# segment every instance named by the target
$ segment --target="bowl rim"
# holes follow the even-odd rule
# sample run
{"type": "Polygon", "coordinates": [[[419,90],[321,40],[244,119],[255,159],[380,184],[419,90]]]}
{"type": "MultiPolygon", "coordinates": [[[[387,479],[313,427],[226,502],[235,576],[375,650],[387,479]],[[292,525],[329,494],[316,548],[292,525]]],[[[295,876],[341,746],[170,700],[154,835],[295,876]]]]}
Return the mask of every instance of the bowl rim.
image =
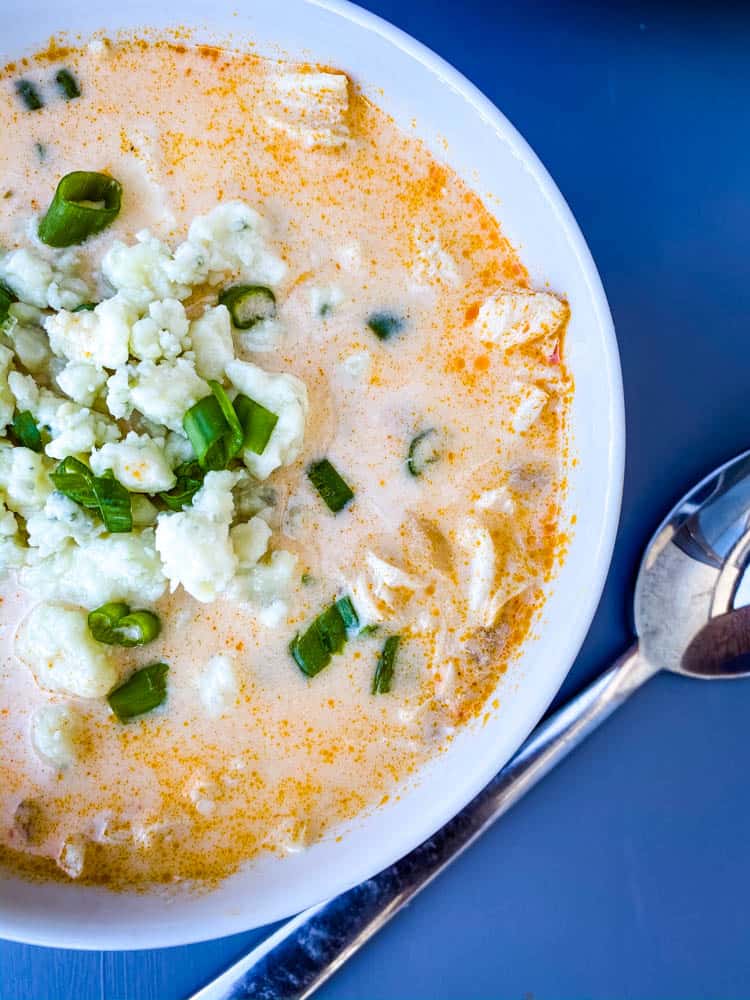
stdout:
{"type": "MultiPolygon", "coordinates": [[[[599,274],[579,226],[559,189],[537,155],[504,114],[467,78],[434,51],[385,19],[347,0],[302,0],[306,5],[327,11],[381,37],[435,76],[441,84],[451,87],[508,144],[528,171],[555,215],[583,277],[609,364],[606,373],[611,403],[608,415],[611,433],[607,451],[605,500],[585,591],[577,602],[575,614],[561,642],[557,669],[549,671],[537,688],[519,746],[542,717],[568,673],[588,631],[606,581],[619,521],[625,463],[625,412],[619,353],[611,314],[599,274]]],[[[95,932],[75,927],[75,922],[58,924],[55,929],[5,917],[0,904],[0,937],[22,943],[77,949],[133,949],[175,946],[213,939],[288,918],[289,910],[265,908],[260,922],[247,911],[225,914],[209,927],[164,924],[143,936],[99,928],[95,932]]],[[[400,838],[397,852],[389,845],[381,846],[359,862],[345,867],[346,874],[327,873],[326,895],[319,894],[305,904],[311,906],[339,894],[393,863],[429,837],[478,794],[506,760],[488,759],[459,790],[425,813],[419,823],[414,823],[408,838],[400,838]]]]}

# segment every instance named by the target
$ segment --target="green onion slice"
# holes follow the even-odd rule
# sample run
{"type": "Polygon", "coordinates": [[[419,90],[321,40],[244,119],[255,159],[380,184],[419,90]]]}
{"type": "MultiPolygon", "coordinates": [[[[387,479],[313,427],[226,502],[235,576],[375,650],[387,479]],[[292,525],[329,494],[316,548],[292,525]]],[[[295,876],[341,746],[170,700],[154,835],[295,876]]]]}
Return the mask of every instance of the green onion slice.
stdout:
{"type": "Polygon", "coordinates": [[[394,673],[395,659],[402,638],[398,635],[387,637],[382,649],[373,678],[372,689],[372,694],[381,694],[390,692],[394,673]]]}
{"type": "Polygon", "coordinates": [[[229,311],[233,325],[238,329],[247,330],[264,320],[274,318],[276,314],[276,300],[273,291],[265,286],[240,284],[229,287],[221,292],[218,299],[219,304],[225,305],[229,311]]]}
{"type": "Polygon", "coordinates": [[[55,76],[55,80],[64,98],[69,101],[81,96],[81,91],[77,80],[67,68],[64,68],[59,70],[55,76]]]}
{"type": "Polygon", "coordinates": [[[243,430],[244,438],[243,447],[257,454],[262,454],[266,447],[278,420],[278,416],[254,400],[241,393],[234,401],[234,408],[243,430]]]}
{"type": "Polygon", "coordinates": [[[348,633],[357,628],[359,621],[356,611],[348,596],[338,600],[322,612],[303,633],[296,636],[290,644],[290,652],[296,663],[307,676],[312,677],[316,675],[330,663],[332,656],[342,650],[348,637],[348,633]]]}
{"type": "Polygon", "coordinates": [[[343,509],[354,497],[354,493],[327,458],[311,465],[307,471],[308,477],[319,494],[331,511],[336,513],[343,509]]]}
{"type": "Polygon", "coordinates": [[[43,446],[40,432],[35,420],[30,411],[25,411],[15,414],[12,424],[12,432],[21,445],[35,452],[40,453],[43,446]]]}
{"type": "Polygon", "coordinates": [[[36,86],[28,80],[18,80],[15,85],[16,92],[28,110],[38,110],[45,106],[36,86]]]}
{"type": "Polygon", "coordinates": [[[376,335],[382,341],[388,340],[400,332],[403,328],[405,324],[404,318],[394,313],[386,312],[377,312],[370,315],[367,320],[367,325],[376,335]]]}
{"type": "Polygon", "coordinates": [[[130,607],[124,602],[110,602],[90,612],[88,616],[88,626],[92,635],[97,641],[111,645],[119,645],[125,647],[132,647],[149,643],[159,635],[161,628],[160,620],[154,613],[146,610],[131,611],[130,607]]]}
{"type": "Polygon", "coordinates": [[[112,710],[121,722],[125,722],[135,717],[151,711],[163,703],[167,695],[167,676],[169,668],[166,663],[158,662],[149,665],[137,671],[124,683],[109,694],[108,701],[112,710]]]}
{"type": "Polygon", "coordinates": [[[226,439],[230,429],[220,403],[213,394],[200,400],[186,412],[183,418],[183,428],[191,443],[201,468],[207,471],[224,469],[227,462],[227,454],[226,439]]]}
{"type": "Polygon", "coordinates": [[[72,456],[67,456],[50,475],[56,489],[83,507],[96,511],[104,523],[107,530],[113,534],[132,531],[132,515],[130,494],[114,477],[110,471],[99,477],[95,476],[87,466],[72,456]]]}
{"type": "Polygon", "coordinates": [[[100,515],[107,530],[112,533],[125,533],[132,531],[132,512],[130,495],[125,487],[116,480],[112,472],[108,470],[101,477],[92,476],[92,481],[100,515]]]}
{"type": "Polygon", "coordinates": [[[0,326],[8,319],[10,306],[14,300],[6,291],[4,288],[0,287],[0,326]]]}
{"type": "Polygon", "coordinates": [[[53,247],[63,247],[81,243],[91,236],[100,232],[112,223],[121,209],[122,187],[116,179],[101,173],[85,171],[77,171],[66,175],[59,182],[52,202],[46,214],[39,224],[38,235],[43,242],[53,247]]]}
{"type": "Polygon", "coordinates": [[[14,292],[4,283],[0,282],[0,326],[8,319],[10,306],[18,300],[14,292]]]}
{"type": "Polygon", "coordinates": [[[442,458],[443,445],[442,436],[436,428],[429,428],[416,435],[410,443],[407,458],[407,466],[409,471],[413,476],[418,477],[422,475],[429,464],[434,464],[442,458]]]}
{"type": "Polygon", "coordinates": [[[98,303],[92,302],[84,302],[77,306],[71,311],[75,313],[86,311],[93,311],[96,307],[98,303]]]}
{"type": "Polygon", "coordinates": [[[219,405],[229,430],[226,440],[226,461],[231,460],[242,450],[245,436],[241,422],[232,403],[223,387],[217,382],[213,380],[207,380],[215,398],[219,405]]]}
{"type": "Polygon", "coordinates": [[[199,463],[194,459],[180,464],[175,468],[176,482],[170,491],[159,494],[160,498],[171,511],[179,511],[192,502],[194,496],[202,487],[205,474],[199,463]]]}

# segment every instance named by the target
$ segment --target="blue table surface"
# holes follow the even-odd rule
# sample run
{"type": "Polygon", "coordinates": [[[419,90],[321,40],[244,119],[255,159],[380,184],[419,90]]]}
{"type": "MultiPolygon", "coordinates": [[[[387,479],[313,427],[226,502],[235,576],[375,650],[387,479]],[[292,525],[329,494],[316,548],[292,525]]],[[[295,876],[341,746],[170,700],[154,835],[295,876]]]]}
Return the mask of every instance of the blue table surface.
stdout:
{"type": "MultiPolygon", "coordinates": [[[[503,110],[540,155],[571,205],[602,273],[618,332],[626,392],[629,448],[622,519],[611,572],[595,621],[560,696],[569,695],[597,674],[629,640],[629,594],[643,544],[672,501],[708,469],[750,446],[746,389],[741,373],[750,348],[750,59],[750,11],[729,4],[496,2],[431,0],[378,0],[365,5],[413,34],[457,66],[503,110]]],[[[750,996],[750,955],[746,920],[750,885],[750,800],[748,796],[750,682],[706,684],[664,676],[654,680],[319,992],[324,1000],[475,1000],[479,998],[737,998],[750,996]]],[[[259,930],[206,944],[137,954],[69,953],[0,942],[0,1000],[176,1000],[186,997],[262,937],[259,930]]]]}

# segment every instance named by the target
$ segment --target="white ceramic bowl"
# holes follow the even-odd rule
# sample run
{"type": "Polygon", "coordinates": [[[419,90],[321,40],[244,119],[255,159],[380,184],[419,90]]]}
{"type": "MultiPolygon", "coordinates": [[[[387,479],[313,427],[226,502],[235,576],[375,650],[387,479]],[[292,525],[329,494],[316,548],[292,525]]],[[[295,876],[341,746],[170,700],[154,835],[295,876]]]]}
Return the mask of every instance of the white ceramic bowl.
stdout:
{"type": "Polygon", "coordinates": [[[572,308],[567,354],[577,383],[572,416],[573,449],[580,462],[571,471],[567,515],[578,518],[565,563],[553,584],[543,615],[519,665],[500,685],[501,707],[484,726],[464,729],[453,745],[400,800],[350,824],[341,843],[330,839],[286,860],[263,859],[210,892],[124,895],[72,884],[32,884],[7,877],[0,885],[0,936],[38,944],[80,948],[126,949],[175,945],[232,933],[280,919],[369,877],[420,843],[466,804],[510,757],[545,711],[571,665],[592,618],[607,571],[618,518],[624,455],[623,399],[617,349],[609,310],[594,263],[568,207],[538,159],[503,115],[462,76],[426,48],[373,15],[340,0],[245,0],[238,12],[230,0],[160,0],[133,0],[116,6],[107,0],[70,0],[62,7],[40,0],[5,0],[0,56],[3,62],[44,45],[51,33],[190,25],[200,41],[253,39],[260,53],[287,54],[342,67],[407,129],[415,119],[417,133],[483,196],[492,198],[505,233],[519,250],[535,284],[566,292],[572,308]]]}

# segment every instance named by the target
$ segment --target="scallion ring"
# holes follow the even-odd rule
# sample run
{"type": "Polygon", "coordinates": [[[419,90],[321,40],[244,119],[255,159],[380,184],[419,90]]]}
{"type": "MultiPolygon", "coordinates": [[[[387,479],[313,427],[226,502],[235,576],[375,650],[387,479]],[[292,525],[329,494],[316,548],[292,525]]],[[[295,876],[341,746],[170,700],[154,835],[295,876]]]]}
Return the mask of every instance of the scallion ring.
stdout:
{"type": "Polygon", "coordinates": [[[229,426],[225,418],[220,403],[213,394],[200,400],[187,411],[183,418],[183,428],[191,443],[201,468],[207,471],[223,469],[226,465],[227,455],[226,439],[229,432],[229,426]]]}
{"type": "Polygon", "coordinates": [[[381,694],[390,692],[393,678],[396,656],[401,639],[398,634],[387,638],[381,651],[373,678],[372,689],[372,694],[381,694]]]}
{"type": "Polygon", "coordinates": [[[41,109],[44,105],[43,101],[36,86],[29,81],[23,79],[16,82],[15,87],[17,94],[28,110],[32,111],[41,109]]]}
{"type": "Polygon", "coordinates": [[[436,428],[428,428],[415,436],[410,443],[407,456],[407,467],[412,476],[418,477],[422,475],[428,465],[436,463],[441,459],[443,452],[443,436],[436,428]]]}
{"type": "Polygon", "coordinates": [[[123,602],[110,602],[90,612],[88,616],[88,626],[93,638],[102,643],[121,646],[129,648],[151,642],[159,635],[161,628],[160,620],[153,612],[146,610],[131,611],[130,606],[123,602]]]}
{"type": "Polygon", "coordinates": [[[40,431],[32,414],[29,410],[15,414],[12,423],[12,429],[13,435],[18,441],[20,445],[38,453],[42,451],[43,446],[40,431]]]}
{"type": "Polygon", "coordinates": [[[0,326],[8,319],[10,307],[17,299],[13,292],[9,289],[1,284],[0,285],[0,326]]]}
{"type": "Polygon", "coordinates": [[[68,69],[64,68],[58,71],[55,76],[55,80],[65,100],[69,101],[81,96],[81,91],[78,82],[71,72],[68,69]]]}
{"type": "Polygon", "coordinates": [[[217,382],[213,380],[207,380],[215,399],[218,403],[229,430],[226,440],[226,460],[228,461],[235,457],[243,448],[245,436],[241,422],[232,403],[223,387],[217,382]]]}
{"type": "Polygon", "coordinates": [[[329,460],[324,459],[311,465],[307,471],[308,477],[319,494],[331,511],[336,513],[343,509],[354,497],[354,493],[329,460]]]}
{"type": "Polygon", "coordinates": [[[233,324],[237,329],[246,330],[265,320],[274,318],[276,314],[276,300],[273,291],[265,286],[240,284],[229,287],[221,292],[218,299],[219,304],[225,305],[229,311],[233,324]]]}
{"type": "Polygon", "coordinates": [[[247,396],[241,394],[234,400],[234,408],[243,430],[243,447],[257,454],[262,454],[266,447],[278,420],[278,416],[247,396]]]}
{"type": "Polygon", "coordinates": [[[66,175],[59,182],[52,203],[39,224],[38,235],[43,242],[53,247],[63,247],[81,243],[91,236],[100,232],[112,223],[121,210],[122,186],[115,178],[101,173],[85,171],[77,171],[66,175]]]}
{"type": "Polygon", "coordinates": [[[176,476],[176,484],[167,492],[160,493],[159,497],[170,510],[179,511],[192,502],[194,496],[202,486],[205,474],[199,463],[194,459],[180,464],[174,471],[176,476]]]}
{"type": "Polygon", "coordinates": [[[104,523],[107,530],[112,533],[124,533],[132,530],[132,512],[130,494],[114,477],[110,471],[101,476],[95,476],[87,466],[72,456],[68,456],[49,474],[57,490],[83,507],[96,511],[104,523]]]}
{"type": "Polygon", "coordinates": [[[349,597],[345,596],[324,610],[303,633],[297,635],[290,644],[291,655],[304,674],[310,677],[315,676],[330,663],[332,656],[342,650],[350,632],[358,627],[359,619],[356,611],[349,597]]]}
{"type": "Polygon", "coordinates": [[[370,315],[367,320],[367,325],[374,334],[381,340],[385,341],[390,339],[401,331],[405,325],[405,321],[403,317],[394,313],[388,312],[377,312],[370,315]]]}
{"type": "Polygon", "coordinates": [[[139,669],[124,683],[110,693],[107,700],[112,710],[120,721],[124,722],[155,709],[165,701],[167,696],[167,676],[169,669],[166,663],[158,662],[139,669]]]}

